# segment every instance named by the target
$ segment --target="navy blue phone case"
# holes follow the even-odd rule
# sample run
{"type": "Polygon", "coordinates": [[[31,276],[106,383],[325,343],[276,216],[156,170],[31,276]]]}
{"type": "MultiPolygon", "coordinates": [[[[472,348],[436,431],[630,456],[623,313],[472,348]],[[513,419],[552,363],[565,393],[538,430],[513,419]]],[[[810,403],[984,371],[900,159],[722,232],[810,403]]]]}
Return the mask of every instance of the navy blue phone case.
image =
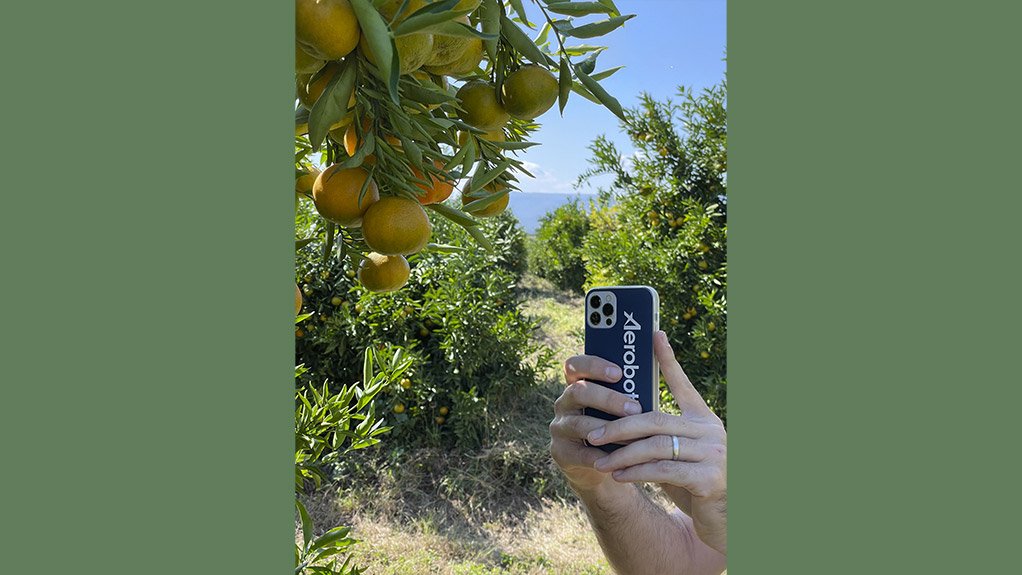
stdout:
{"type": "MultiPolygon", "coordinates": [[[[657,292],[650,286],[615,286],[611,287],[594,287],[587,292],[585,302],[585,354],[601,357],[620,366],[625,374],[618,382],[598,382],[616,391],[633,397],[641,404],[643,412],[659,410],[659,372],[653,348],[653,335],[659,328],[659,300],[657,292]],[[607,302],[613,309],[613,318],[607,315],[607,302]],[[599,305],[594,308],[594,296],[599,299],[599,305]]],[[[619,417],[594,409],[586,408],[583,414],[613,421],[619,417]]],[[[610,452],[623,446],[618,444],[598,446],[605,451],[610,452]]]]}

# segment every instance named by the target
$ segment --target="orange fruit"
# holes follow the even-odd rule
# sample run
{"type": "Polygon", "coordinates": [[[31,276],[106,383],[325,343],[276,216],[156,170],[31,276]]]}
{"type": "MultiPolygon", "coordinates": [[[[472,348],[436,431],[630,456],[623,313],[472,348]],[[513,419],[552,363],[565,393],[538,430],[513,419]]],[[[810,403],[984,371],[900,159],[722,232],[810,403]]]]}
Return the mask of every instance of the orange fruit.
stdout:
{"type": "MultiPolygon", "coordinates": [[[[344,149],[349,156],[354,156],[361,141],[358,136],[356,129],[355,124],[351,123],[347,128],[344,135],[343,140],[344,149]]],[[[363,118],[361,126],[363,135],[367,132],[371,126],[371,121],[367,118],[363,118]]]]}
{"type": "MultiPolygon", "coordinates": [[[[444,66],[452,63],[461,58],[471,41],[471,37],[436,34],[434,36],[432,50],[424,63],[426,66],[444,66]]],[[[470,19],[466,16],[462,16],[454,21],[464,24],[470,25],[470,19]]]]}
{"type": "Polygon", "coordinates": [[[443,406],[439,408],[438,412],[441,416],[445,416],[449,413],[449,409],[445,406],[443,406]]]}
{"type": "Polygon", "coordinates": [[[393,412],[396,414],[400,414],[404,412],[406,407],[402,404],[398,403],[393,408],[393,412]]]}
{"type": "Polygon", "coordinates": [[[403,378],[400,382],[401,387],[405,389],[409,389],[412,385],[412,384],[411,380],[407,378],[403,378]]]}
{"type": "Polygon", "coordinates": [[[410,272],[410,267],[403,255],[383,255],[372,251],[362,262],[358,272],[358,278],[361,284],[369,290],[375,292],[388,292],[398,290],[407,283],[410,272]]]}
{"type": "Polygon", "coordinates": [[[441,416],[439,416],[435,418],[435,422],[439,425],[441,425],[445,422],[445,418],[441,416]]]}
{"type": "Polygon", "coordinates": [[[361,168],[338,169],[339,163],[324,170],[318,177],[313,187],[313,198],[317,211],[325,218],[346,227],[357,227],[361,225],[363,216],[369,208],[380,199],[377,184],[370,179],[364,197],[359,201],[362,188],[369,176],[367,172],[361,168]]]}
{"type": "MultiPolygon", "coordinates": [[[[432,35],[423,33],[414,33],[396,37],[395,42],[400,63],[399,74],[404,75],[419,69],[431,55],[434,41],[432,35]]],[[[378,65],[377,60],[368,43],[367,39],[363,37],[359,44],[359,48],[363,55],[374,65],[378,65]]]]}
{"type": "Polygon", "coordinates": [[[510,119],[510,115],[497,100],[497,95],[493,85],[482,81],[469,81],[457,91],[457,96],[462,108],[458,113],[460,118],[467,123],[481,130],[490,131],[502,128],[510,119]]]}
{"type": "Polygon", "coordinates": [[[552,107],[558,96],[558,80],[551,72],[542,66],[530,64],[522,67],[509,75],[505,80],[502,87],[503,93],[503,104],[508,113],[517,118],[527,120],[531,120],[540,116],[552,107]]]}
{"type": "Polygon", "coordinates": [[[353,51],[358,44],[361,34],[357,18],[349,0],[295,0],[296,10],[296,41],[308,54],[323,60],[338,60],[353,51]]]}
{"type": "Polygon", "coordinates": [[[363,239],[372,250],[385,255],[405,255],[415,253],[424,248],[430,239],[432,227],[425,211],[417,201],[403,197],[389,196],[380,199],[371,205],[362,218],[363,239]]]}
{"type": "Polygon", "coordinates": [[[315,181],[319,174],[318,170],[311,171],[313,172],[303,174],[295,179],[295,192],[299,194],[311,194],[315,181]]]}
{"type": "MultiPolygon", "coordinates": [[[[424,194],[417,197],[420,204],[425,205],[443,202],[450,197],[453,192],[455,182],[439,178],[432,173],[428,175],[432,183],[432,187],[415,181],[416,186],[424,191],[424,194]]],[[[414,177],[425,180],[425,176],[420,170],[413,168],[414,177]]],[[[442,170],[444,165],[441,161],[435,160],[434,165],[437,169],[442,170]]]]}
{"type": "Polygon", "coordinates": [[[318,71],[326,64],[325,60],[317,58],[309,54],[296,43],[296,53],[295,68],[296,74],[313,74],[318,71]]]}
{"type": "MultiPolygon", "coordinates": [[[[499,214],[505,210],[509,203],[509,193],[505,193],[502,197],[489,204],[484,207],[471,210],[467,212],[477,217],[491,217],[499,214]]],[[[489,196],[505,189],[502,185],[499,189],[492,183],[487,185],[482,189],[470,194],[462,194],[462,201],[463,208],[472,202],[489,196]]]]}
{"type": "Polygon", "coordinates": [[[438,76],[465,77],[473,74],[484,57],[484,48],[481,38],[468,38],[468,41],[459,57],[449,63],[441,65],[424,65],[423,69],[438,76]]]}
{"type": "Polygon", "coordinates": [[[295,282],[295,314],[297,315],[300,313],[302,305],[302,296],[301,291],[295,282]]]}

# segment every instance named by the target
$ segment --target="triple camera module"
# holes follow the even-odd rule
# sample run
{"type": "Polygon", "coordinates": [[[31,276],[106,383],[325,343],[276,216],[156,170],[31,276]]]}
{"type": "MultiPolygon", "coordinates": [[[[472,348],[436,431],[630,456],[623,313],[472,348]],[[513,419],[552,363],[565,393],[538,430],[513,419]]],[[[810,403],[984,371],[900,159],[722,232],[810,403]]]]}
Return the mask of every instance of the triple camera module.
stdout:
{"type": "Polygon", "coordinates": [[[587,320],[590,326],[594,328],[608,328],[613,327],[616,323],[616,316],[617,306],[616,295],[612,292],[606,292],[594,291],[589,294],[587,300],[587,320]]]}

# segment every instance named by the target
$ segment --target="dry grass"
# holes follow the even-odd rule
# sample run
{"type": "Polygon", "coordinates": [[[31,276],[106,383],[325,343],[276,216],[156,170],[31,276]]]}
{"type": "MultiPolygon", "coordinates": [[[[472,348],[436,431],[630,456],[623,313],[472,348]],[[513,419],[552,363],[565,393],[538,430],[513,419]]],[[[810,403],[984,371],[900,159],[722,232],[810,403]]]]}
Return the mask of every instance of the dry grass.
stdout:
{"type": "MultiPolygon", "coordinates": [[[[559,362],[544,375],[546,381],[504,409],[514,409],[516,425],[504,427],[490,447],[473,454],[459,454],[433,450],[399,453],[364,454],[372,459],[341,478],[345,487],[341,492],[325,490],[302,498],[317,526],[351,525],[354,537],[362,541],[354,548],[356,562],[373,575],[455,574],[459,575],[534,574],[591,575],[611,573],[585,516],[548,456],[548,429],[552,404],[563,386],[559,362]]],[[[544,280],[528,275],[521,283],[526,312],[541,323],[536,338],[554,350],[558,359],[581,351],[581,298],[563,293],[544,280]]]]}

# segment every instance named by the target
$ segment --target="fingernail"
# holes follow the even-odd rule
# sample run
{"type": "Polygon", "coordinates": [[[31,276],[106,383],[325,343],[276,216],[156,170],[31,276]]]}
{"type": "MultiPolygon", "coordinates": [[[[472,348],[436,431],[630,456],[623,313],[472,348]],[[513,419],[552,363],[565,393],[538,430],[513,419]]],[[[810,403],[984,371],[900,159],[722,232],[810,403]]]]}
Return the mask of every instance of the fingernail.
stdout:
{"type": "Polygon", "coordinates": [[[609,379],[613,382],[618,381],[622,376],[622,372],[620,368],[616,366],[606,367],[606,374],[609,379]]]}
{"type": "Polygon", "coordinates": [[[624,408],[625,412],[630,415],[635,415],[641,413],[642,409],[640,404],[638,402],[629,400],[625,403],[624,408]]]}
{"type": "Polygon", "coordinates": [[[590,441],[598,440],[600,438],[604,435],[605,427],[600,427],[590,433],[588,437],[590,441]]]}
{"type": "Polygon", "coordinates": [[[606,464],[608,459],[607,457],[602,457],[594,462],[594,467],[599,470],[602,470],[606,464]]]}

